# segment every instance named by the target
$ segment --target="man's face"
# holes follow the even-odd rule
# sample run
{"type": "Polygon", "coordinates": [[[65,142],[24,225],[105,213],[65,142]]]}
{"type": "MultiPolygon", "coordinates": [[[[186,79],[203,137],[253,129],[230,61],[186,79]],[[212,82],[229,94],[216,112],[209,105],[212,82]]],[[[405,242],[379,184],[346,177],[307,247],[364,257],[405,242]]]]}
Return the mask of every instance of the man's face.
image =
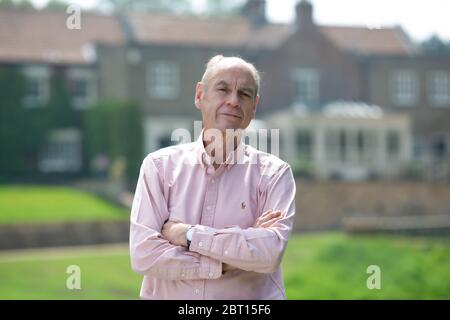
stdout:
{"type": "Polygon", "coordinates": [[[206,84],[198,83],[196,89],[195,103],[198,109],[200,109],[203,117],[204,129],[216,128],[223,132],[227,129],[246,129],[254,116],[256,108],[260,97],[256,95],[256,85],[251,73],[245,66],[237,64],[238,65],[220,67],[213,73],[206,84]]]}

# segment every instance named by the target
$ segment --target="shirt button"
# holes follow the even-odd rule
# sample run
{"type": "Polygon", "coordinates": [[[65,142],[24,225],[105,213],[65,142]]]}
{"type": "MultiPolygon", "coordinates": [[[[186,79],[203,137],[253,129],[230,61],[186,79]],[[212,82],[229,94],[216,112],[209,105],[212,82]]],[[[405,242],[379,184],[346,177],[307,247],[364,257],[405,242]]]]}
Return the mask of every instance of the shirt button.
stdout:
{"type": "Polygon", "coordinates": [[[214,184],[215,182],[215,180],[213,179],[211,179],[211,183],[214,184]]]}
{"type": "Polygon", "coordinates": [[[199,247],[203,247],[203,243],[201,240],[198,244],[199,247]]]}
{"type": "Polygon", "coordinates": [[[199,294],[200,292],[200,290],[199,289],[195,289],[194,292],[195,294],[199,294]]]}
{"type": "Polygon", "coordinates": [[[224,252],[224,255],[228,255],[228,251],[226,249],[224,252]]]}
{"type": "Polygon", "coordinates": [[[183,277],[184,279],[185,275],[184,272],[183,274],[182,272],[181,277],[183,277]]]}
{"type": "Polygon", "coordinates": [[[213,278],[214,274],[211,272],[207,275],[211,278],[213,278]]]}

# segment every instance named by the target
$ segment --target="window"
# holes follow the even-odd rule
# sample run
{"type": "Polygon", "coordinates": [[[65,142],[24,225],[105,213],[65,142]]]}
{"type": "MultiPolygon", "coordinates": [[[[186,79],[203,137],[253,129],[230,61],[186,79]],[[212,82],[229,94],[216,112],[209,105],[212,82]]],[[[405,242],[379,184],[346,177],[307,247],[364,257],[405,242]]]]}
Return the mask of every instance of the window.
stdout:
{"type": "Polygon", "coordinates": [[[147,73],[147,82],[149,94],[151,97],[159,99],[174,99],[178,96],[179,90],[179,71],[178,67],[175,63],[169,62],[153,62],[148,66],[147,73]]]}
{"type": "Polygon", "coordinates": [[[60,130],[51,131],[47,144],[40,157],[39,168],[42,172],[76,172],[80,170],[82,161],[81,148],[81,135],[79,131],[75,129],[60,129],[60,130]]]}
{"type": "Polygon", "coordinates": [[[400,136],[398,132],[394,131],[388,131],[387,133],[386,140],[387,138],[386,143],[387,153],[388,159],[394,160],[399,159],[400,155],[400,136]]]}
{"type": "Polygon", "coordinates": [[[428,84],[428,94],[431,104],[438,107],[450,107],[450,72],[442,71],[435,71],[431,73],[428,84]]]}
{"type": "Polygon", "coordinates": [[[319,74],[317,70],[313,69],[304,69],[300,68],[295,70],[293,74],[294,86],[294,104],[302,104],[308,107],[316,107],[319,102],[319,74]]]}
{"type": "Polygon", "coordinates": [[[328,161],[335,162],[339,161],[340,157],[341,157],[340,144],[340,130],[336,129],[327,129],[325,133],[325,152],[326,158],[328,161]]]}
{"type": "Polygon", "coordinates": [[[50,77],[50,72],[48,68],[44,66],[26,66],[23,71],[26,81],[24,103],[26,107],[36,107],[43,106],[47,103],[49,98],[50,84],[49,85],[50,77]]]}
{"type": "Polygon", "coordinates": [[[391,92],[392,100],[395,105],[402,106],[411,106],[415,104],[418,100],[419,84],[417,75],[414,71],[404,70],[394,72],[391,81],[391,92]]]}
{"type": "Polygon", "coordinates": [[[302,158],[310,160],[312,157],[312,143],[311,132],[307,130],[299,130],[297,133],[297,148],[299,156],[302,158]]]}
{"type": "Polygon", "coordinates": [[[94,71],[86,69],[71,69],[68,74],[71,84],[71,91],[73,102],[73,106],[78,109],[83,109],[90,106],[96,102],[97,98],[97,88],[96,77],[94,71]]]}
{"type": "Polygon", "coordinates": [[[450,153],[450,144],[446,136],[447,135],[437,135],[432,138],[431,143],[431,152],[434,159],[438,160],[442,160],[447,158],[450,153]]]}

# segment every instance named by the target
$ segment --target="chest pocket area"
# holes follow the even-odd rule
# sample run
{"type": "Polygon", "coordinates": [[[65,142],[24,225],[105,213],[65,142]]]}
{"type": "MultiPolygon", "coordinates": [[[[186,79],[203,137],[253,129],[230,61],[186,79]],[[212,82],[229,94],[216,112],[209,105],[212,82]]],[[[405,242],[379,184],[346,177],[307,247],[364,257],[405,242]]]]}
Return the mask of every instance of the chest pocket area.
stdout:
{"type": "Polygon", "coordinates": [[[224,228],[237,226],[243,229],[245,229],[253,226],[256,219],[255,216],[255,212],[257,209],[256,203],[250,199],[244,198],[236,199],[232,201],[227,202],[226,209],[230,212],[227,216],[223,218],[223,226],[218,226],[224,228]]]}

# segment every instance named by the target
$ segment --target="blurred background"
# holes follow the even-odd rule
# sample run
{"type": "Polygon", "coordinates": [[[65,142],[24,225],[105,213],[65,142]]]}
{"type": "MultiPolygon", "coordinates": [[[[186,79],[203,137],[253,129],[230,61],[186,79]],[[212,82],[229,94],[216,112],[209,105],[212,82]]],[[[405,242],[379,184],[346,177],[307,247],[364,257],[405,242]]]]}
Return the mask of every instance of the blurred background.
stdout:
{"type": "Polygon", "coordinates": [[[0,299],[138,299],[141,277],[131,271],[128,252],[128,219],[141,162],[148,153],[175,143],[170,137],[175,129],[184,128],[194,134],[194,121],[202,119],[193,103],[195,84],[201,78],[207,61],[215,54],[238,55],[254,63],[262,73],[261,101],[250,129],[279,129],[279,136],[269,136],[268,150],[276,153],[293,167],[297,188],[295,228],[284,257],[283,268],[288,299],[450,299],[450,65],[450,32],[445,14],[450,11],[450,3],[443,1],[377,1],[171,0],[28,1],[0,0],[0,299]],[[73,290],[66,286],[71,264],[81,267],[81,288],[73,290]],[[379,267],[379,288],[370,287],[371,265],[379,267]]]}

